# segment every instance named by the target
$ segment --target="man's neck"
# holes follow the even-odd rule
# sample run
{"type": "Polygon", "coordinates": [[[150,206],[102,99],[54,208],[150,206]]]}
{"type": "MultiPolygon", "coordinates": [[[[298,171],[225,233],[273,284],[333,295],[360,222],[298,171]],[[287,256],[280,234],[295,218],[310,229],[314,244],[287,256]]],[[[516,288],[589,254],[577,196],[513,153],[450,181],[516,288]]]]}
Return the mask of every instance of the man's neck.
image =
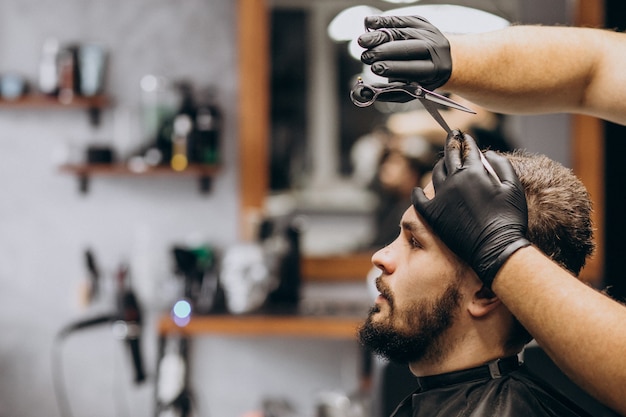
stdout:
{"type": "Polygon", "coordinates": [[[409,367],[412,373],[416,376],[429,376],[476,367],[497,359],[513,355],[519,353],[522,349],[508,349],[504,348],[503,344],[485,342],[484,339],[473,337],[468,337],[461,340],[449,341],[448,346],[455,346],[441,352],[440,356],[430,355],[426,355],[422,360],[410,363],[409,367]]]}

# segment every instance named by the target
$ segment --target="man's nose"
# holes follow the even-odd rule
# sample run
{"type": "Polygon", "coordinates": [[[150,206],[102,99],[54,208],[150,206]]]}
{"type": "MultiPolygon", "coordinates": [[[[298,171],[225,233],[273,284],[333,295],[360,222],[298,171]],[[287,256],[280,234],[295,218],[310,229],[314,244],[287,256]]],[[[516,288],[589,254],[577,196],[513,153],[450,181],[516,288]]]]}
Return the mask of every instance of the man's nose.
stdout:
{"type": "Polygon", "coordinates": [[[387,245],[379,250],[373,254],[372,259],[372,264],[381,270],[383,274],[391,274],[395,268],[392,255],[391,245],[387,245]]]}

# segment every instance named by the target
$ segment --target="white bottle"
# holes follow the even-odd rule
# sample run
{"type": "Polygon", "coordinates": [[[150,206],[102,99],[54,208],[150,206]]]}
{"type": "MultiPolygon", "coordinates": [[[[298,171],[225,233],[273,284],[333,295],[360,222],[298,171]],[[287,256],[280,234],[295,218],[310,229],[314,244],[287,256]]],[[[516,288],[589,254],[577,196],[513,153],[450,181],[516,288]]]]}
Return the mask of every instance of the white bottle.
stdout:
{"type": "Polygon", "coordinates": [[[58,39],[50,38],[44,42],[43,47],[39,71],[39,89],[42,94],[53,95],[57,93],[59,80],[58,77],[58,65],[57,61],[59,52],[59,44],[58,39]]]}

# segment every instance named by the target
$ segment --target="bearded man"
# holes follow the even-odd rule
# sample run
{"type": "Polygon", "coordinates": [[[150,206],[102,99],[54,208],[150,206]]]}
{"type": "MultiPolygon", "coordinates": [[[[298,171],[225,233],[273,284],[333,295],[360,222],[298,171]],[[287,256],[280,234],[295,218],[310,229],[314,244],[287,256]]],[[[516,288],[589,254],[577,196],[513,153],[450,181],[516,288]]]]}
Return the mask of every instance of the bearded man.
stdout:
{"type": "MultiPolygon", "coordinates": [[[[531,375],[520,361],[518,355],[532,338],[485,283],[490,280],[478,276],[474,268],[463,262],[434,232],[412,205],[403,214],[400,224],[400,232],[396,240],[373,255],[372,262],[382,273],[375,283],[380,294],[359,334],[360,341],[373,352],[395,362],[406,363],[417,378],[419,388],[399,405],[393,417],[481,416],[506,417],[546,416],[563,417],[589,415],[581,409],[531,375]]],[[[503,154],[488,151],[485,156],[496,172],[502,184],[523,190],[519,205],[528,212],[527,224],[518,225],[525,231],[525,238],[512,245],[512,251],[531,244],[575,275],[579,273],[594,248],[590,198],[584,186],[570,170],[544,156],[517,152],[503,154]]],[[[434,167],[433,180],[435,184],[468,158],[478,160],[480,151],[472,137],[458,133],[448,139],[444,159],[434,167]]],[[[425,198],[432,199],[436,192],[432,182],[424,190],[414,191],[414,203],[425,204],[425,198]]]]}

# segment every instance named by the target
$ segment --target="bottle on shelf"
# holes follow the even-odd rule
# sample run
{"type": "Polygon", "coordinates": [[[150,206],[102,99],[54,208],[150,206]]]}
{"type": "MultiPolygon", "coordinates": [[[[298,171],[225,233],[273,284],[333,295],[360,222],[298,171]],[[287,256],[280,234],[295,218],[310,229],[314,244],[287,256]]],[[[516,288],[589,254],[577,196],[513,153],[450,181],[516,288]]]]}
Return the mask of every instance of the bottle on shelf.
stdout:
{"type": "Polygon", "coordinates": [[[213,89],[209,89],[198,99],[198,106],[196,111],[195,126],[191,139],[190,148],[190,158],[193,162],[203,164],[215,164],[220,162],[220,136],[222,120],[221,112],[216,103],[215,94],[213,89]]]}
{"type": "Polygon", "coordinates": [[[195,95],[193,85],[188,81],[167,82],[168,89],[177,96],[177,104],[174,111],[168,114],[160,111],[158,92],[157,84],[165,84],[161,82],[157,83],[158,79],[152,76],[142,78],[144,114],[144,126],[148,135],[152,137],[149,145],[140,152],[146,160],[149,154],[154,154],[158,156],[150,159],[163,165],[169,165],[173,170],[180,171],[185,170],[190,164],[213,165],[220,163],[220,135],[222,124],[222,114],[216,103],[214,92],[212,88],[195,95]]]}
{"type": "Polygon", "coordinates": [[[188,114],[180,113],[175,117],[173,125],[172,146],[172,156],[170,162],[171,168],[176,171],[182,171],[186,169],[189,163],[188,156],[188,148],[189,136],[193,128],[192,118],[188,114]]]}
{"type": "Polygon", "coordinates": [[[72,102],[78,91],[79,79],[79,74],[77,60],[77,55],[78,45],[69,45],[63,48],[62,48],[59,54],[59,81],[58,98],[61,103],[68,104],[72,102]]]}
{"type": "Polygon", "coordinates": [[[58,61],[60,48],[59,41],[54,38],[49,38],[44,41],[39,69],[38,89],[43,94],[52,96],[57,94],[59,85],[58,61]]]}

